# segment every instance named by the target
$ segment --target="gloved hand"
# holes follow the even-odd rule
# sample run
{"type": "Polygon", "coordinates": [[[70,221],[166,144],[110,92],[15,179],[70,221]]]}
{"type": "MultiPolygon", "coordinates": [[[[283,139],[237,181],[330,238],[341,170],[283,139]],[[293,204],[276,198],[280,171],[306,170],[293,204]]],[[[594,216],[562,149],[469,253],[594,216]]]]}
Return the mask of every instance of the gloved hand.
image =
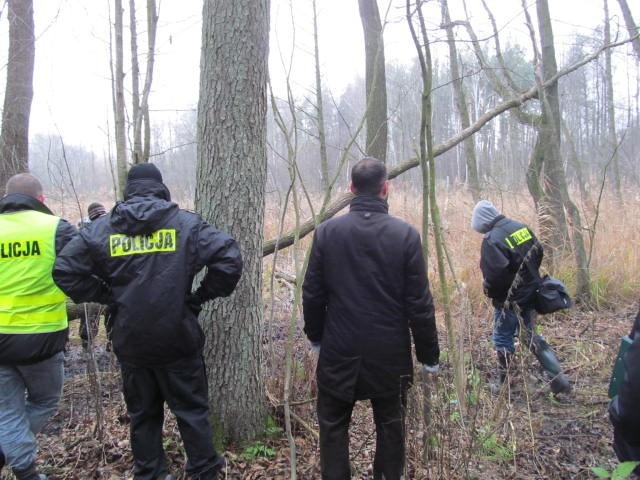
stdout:
{"type": "Polygon", "coordinates": [[[423,372],[432,373],[437,373],[439,370],[439,364],[432,365],[422,364],[422,368],[423,372]]]}
{"type": "Polygon", "coordinates": [[[198,316],[202,309],[202,304],[205,300],[195,293],[187,294],[185,301],[189,309],[197,316],[198,316]]]}
{"type": "Polygon", "coordinates": [[[310,345],[311,350],[314,352],[319,354],[320,353],[321,345],[319,342],[311,342],[310,345]]]}

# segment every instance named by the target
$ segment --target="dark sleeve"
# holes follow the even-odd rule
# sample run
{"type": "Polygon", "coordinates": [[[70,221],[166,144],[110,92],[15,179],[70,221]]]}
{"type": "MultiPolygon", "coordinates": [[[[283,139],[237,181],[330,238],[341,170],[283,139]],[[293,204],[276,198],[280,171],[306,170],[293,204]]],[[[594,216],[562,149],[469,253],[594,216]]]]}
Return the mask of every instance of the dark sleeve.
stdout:
{"type": "Polygon", "coordinates": [[[206,273],[195,293],[201,300],[209,300],[219,297],[229,296],[235,288],[241,276],[243,268],[243,260],[239,246],[235,239],[226,233],[218,230],[202,220],[199,227],[196,250],[203,259],[206,269],[206,273]]]}
{"type": "Polygon", "coordinates": [[[635,339],[636,337],[640,337],[640,310],[639,310],[635,318],[631,333],[629,334],[630,338],[635,339]]]}
{"type": "Polygon", "coordinates": [[[638,407],[640,404],[640,337],[635,339],[624,357],[625,371],[624,378],[620,386],[617,398],[615,396],[610,409],[610,417],[615,427],[627,442],[632,445],[640,446],[640,410],[638,407]]]}
{"type": "Polygon", "coordinates": [[[493,242],[488,238],[484,238],[481,247],[481,253],[480,266],[483,276],[483,286],[485,294],[490,298],[501,298],[505,296],[511,284],[515,272],[510,272],[510,260],[507,248],[493,242]]]}
{"type": "Polygon", "coordinates": [[[324,275],[323,255],[318,240],[318,231],[314,236],[307,269],[302,288],[302,297],[304,321],[304,331],[310,341],[314,343],[320,343],[322,338],[327,307],[328,303],[328,293],[325,286],[324,275]]]}
{"type": "Polygon", "coordinates": [[[439,347],[435,317],[435,310],[432,295],[430,291],[421,244],[420,235],[414,231],[407,248],[407,261],[405,267],[405,288],[404,299],[405,311],[414,342],[417,360],[423,364],[434,365],[439,363],[439,347]]]}
{"type": "Polygon", "coordinates": [[[77,229],[64,219],[60,219],[56,230],[55,243],[55,249],[56,255],[60,253],[65,246],[77,235],[77,229]]]}
{"type": "Polygon", "coordinates": [[[111,303],[110,290],[104,281],[94,275],[95,265],[83,232],[75,236],[62,250],[57,256],[53,270],[53,277],[56,284],[76,303],[93,302],[104,304],[111,303]]]}

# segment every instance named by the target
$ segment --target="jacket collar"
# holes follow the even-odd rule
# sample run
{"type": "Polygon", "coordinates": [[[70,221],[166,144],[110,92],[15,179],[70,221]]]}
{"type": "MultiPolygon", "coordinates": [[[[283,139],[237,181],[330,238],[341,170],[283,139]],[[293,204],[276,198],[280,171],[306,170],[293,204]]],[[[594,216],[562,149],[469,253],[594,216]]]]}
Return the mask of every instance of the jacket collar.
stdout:
{"type": "Polygon", "coordinates": [[[357,195],[350,201],[350,211],[366,211],[373,212],[388,213],[388,204],[386,200],[379,197],[375,195],[357,195]]]}
{"type": "Polygon", "coordinates": [[[488,224],[488,230],[486,231],[489,231],[500,221],[506,218],[504,215],[498,215],[492,222],[488,224]]]}
{"type": "Polygon", "coordinates": [[[27,210],[32,210],[47,214],[54,215],[49,208],[37,199],[29,195],[14,193],[15,194],[10,194],[0,200],[0,213],[6,213],[27,210]]]}

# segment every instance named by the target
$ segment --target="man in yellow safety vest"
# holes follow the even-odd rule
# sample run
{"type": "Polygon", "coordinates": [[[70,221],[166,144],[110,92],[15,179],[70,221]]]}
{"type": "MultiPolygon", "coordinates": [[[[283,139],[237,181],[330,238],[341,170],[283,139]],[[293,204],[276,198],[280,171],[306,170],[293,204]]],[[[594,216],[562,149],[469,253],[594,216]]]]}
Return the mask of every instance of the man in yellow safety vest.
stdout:
{"type": "Polygon", "coordinates": [[[37,472],[35,461],[37,450],[35,437],[57,406],[62,392],[63,378],[63,351],[68,335],[66,307],[66,295],[53,283],[52,272],[55,257],[76,234],[75,228],[66,221],[57,217],[45,206],[42,185],[36,177],[26,172],[10,177],[6,185],[6,195],[0,202],[0,469],[6,464],[11,467],[17,480],[46,480],[46,475],[37,472]]]}

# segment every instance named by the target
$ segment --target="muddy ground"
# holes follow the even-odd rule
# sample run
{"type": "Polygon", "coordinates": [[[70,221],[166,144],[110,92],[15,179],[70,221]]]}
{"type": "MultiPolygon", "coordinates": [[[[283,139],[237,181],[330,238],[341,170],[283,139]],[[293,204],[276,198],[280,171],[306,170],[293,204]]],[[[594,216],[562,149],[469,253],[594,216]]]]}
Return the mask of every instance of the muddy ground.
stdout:
{"type": "MultiPolygon", "coordinates": [[[[565,367],[573,385],[572,393],[555,397],[549,393],[547,381],[528,352],[519,351],[516,357],[517,368],[512,377],[509,388],[492,389],[495,372],[488,327],[471,327],[466,335],[467,394],[468,406],[463,413],[456,399],[447,349],[443,348],[442,371],[425,386],[419,382],[410,394],[407,419],[407,477],[413,479],[581,479],[596,478],[589,468],[602,467],[611,471],[618,463],[611,447],[612,433],[607,414],[607,390],[611,369],[621,336],[629,330],[634,311],[623,309],[616,311],[597,312],[573,310],[567,314],[548,316],[540,322],[542,333],[550,342],[565,367]],[[431,405],[431,426],[425,430],[424,417],[425,397],[431,405]],[[430,445],[430,459],[425,460],[425,443],[430,445]]],[[[38,461],[51,480],[102,479],[132,479],[127,413],[120,392],[118,362],[106,349],[102,329],[89,356],[83,351],[77,333],[77,323],[71,326],[72,333],[66,357],[66,378],[64,394],[59,410],[39,436],[40,451],[38,461]]],[[[290,445],[283,431],[283,410],[278,404],[282,389],[282,354],[285,338],[269,329],[269,335],[273,342],[265,351],[266,386],[274,423],[264,438],[250,446],[227,446],[227,479],[291,479],[290,445]]],[[[318,479],[317,430],[312,399],[314,394],[313,371],[315,360],[300,337],[296,345],[297,374],[294,395],[299,404],[292,408],[298,418],[293,420],[297,479],[318,479]]],[[[370,410],[365,403],[357,405],[351,430],[354,479],[370,479],[375,440],[370,410]]],[[[165,426],[165,448],[170,459],[172,473],[183,479],[184,454],[175,421],[169,414],[165,426]]],[[[2,480],[12,479],[5,468],[0,476],[2,480]]]]}

